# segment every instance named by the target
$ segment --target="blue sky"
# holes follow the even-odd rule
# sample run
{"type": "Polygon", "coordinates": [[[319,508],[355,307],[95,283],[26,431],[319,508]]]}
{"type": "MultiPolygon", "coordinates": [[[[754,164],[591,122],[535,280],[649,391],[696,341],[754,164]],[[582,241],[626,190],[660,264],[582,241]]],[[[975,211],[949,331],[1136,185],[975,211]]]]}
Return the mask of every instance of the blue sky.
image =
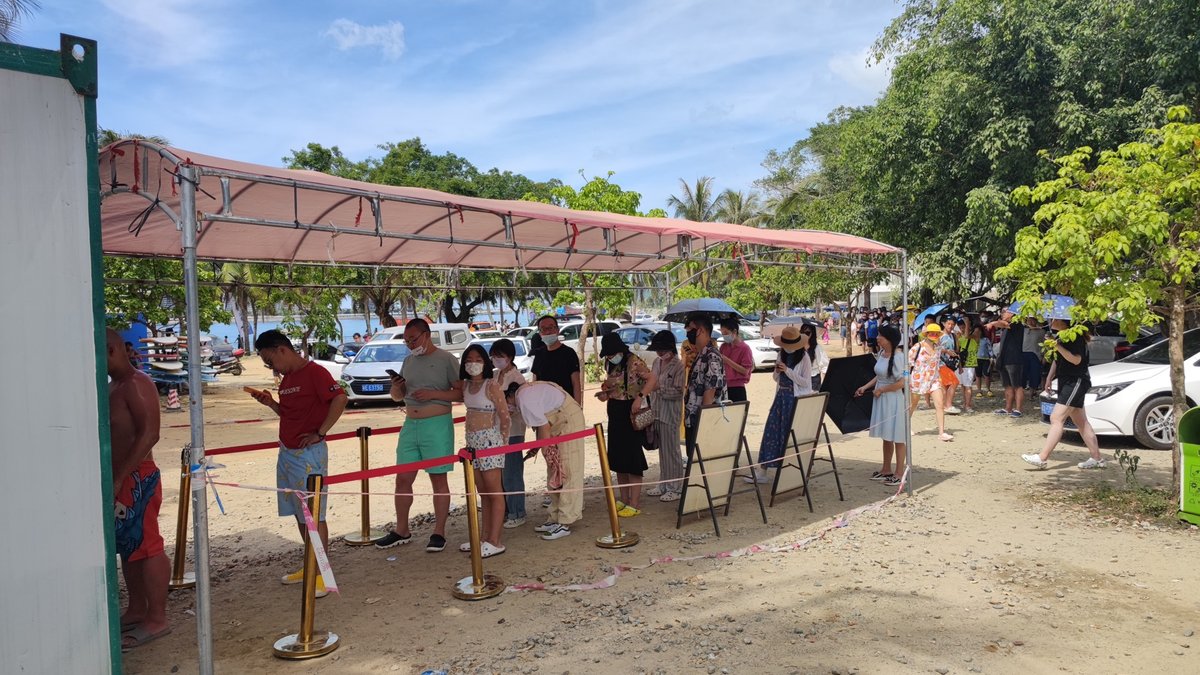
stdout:
{"type": "Polygon", "coordinates": [[[717,188],[747,189],[763,173],[760,164],[768,149],[788,147],[836,106],[870,104],[887,84],[887,68],[867,65],[867,49],[900,8],[894,0],[493,0],[344,0],[337,2],[226,0],[42,0],[42,9],[20,26],[19,43],[57,49],[59,32],[95,38],[100,50],[99,121],[105,128],[164,136],[181,149],[276,166],[281,158],[310,141],[339,146],[353,160],[378,155],[377,144],[418,136],[436,152],[453,151],[485,170],[494,166],[542,179],[558,177],[578,186],[580,169],[592,176],[615,170],[615,182],[643,193],[642,209],[663,205],[682,179],[715,176],[717,188]]]}

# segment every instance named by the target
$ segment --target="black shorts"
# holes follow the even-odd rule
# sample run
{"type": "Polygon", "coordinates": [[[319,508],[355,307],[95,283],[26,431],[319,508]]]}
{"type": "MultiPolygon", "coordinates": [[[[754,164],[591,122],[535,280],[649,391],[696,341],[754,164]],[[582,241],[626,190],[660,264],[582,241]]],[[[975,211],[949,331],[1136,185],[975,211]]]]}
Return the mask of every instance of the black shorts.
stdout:
{"type": "Polygon", "coordinates": [[[1019,388],[1023,386],[1023,366],[1019,363],[1015,364],[1005,364],[1000,367],[1001,380],[1004,387],[1014,387],[1019,388]]]}
{"type": "Polygon", "coordinates": [[[1091,386],[1089,378],[1073,378],[1067,379],[1059,378],[1057,398],[1057,403],[1070,407],[1082,409],[1084,407],[1085,397],[1091,386]]]}
{"type": "Polygon", "coordinates": [[[990,377],[991,373],[991,359],[979,358],[977,363],[976,372],[976,377],[981,378],[990,377]]]}

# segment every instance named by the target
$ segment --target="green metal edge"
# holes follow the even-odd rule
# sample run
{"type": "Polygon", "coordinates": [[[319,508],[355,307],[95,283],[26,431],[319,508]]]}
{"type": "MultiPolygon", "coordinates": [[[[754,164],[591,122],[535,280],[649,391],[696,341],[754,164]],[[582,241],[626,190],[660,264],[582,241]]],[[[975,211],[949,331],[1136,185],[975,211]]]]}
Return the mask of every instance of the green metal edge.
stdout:
{"type": "MultiPolygon", "coordinates": [[[[108,400],[106,315],[104,289],[100,187],[98,159],[98,127],[95,86],[86,94],[75,81],[70,81],[83,98],[85,115],[90,257],[91,261],[92,305],[96,367],[95,377],[98,407],[98,430],[100,453],[101,507],[100,511],[105,541],[105,557],[108,597],[111,669],[114,674],[123,672],[121,645],[119,588],[117,578],[115,537],[111,506],[114,502],[114,493],[108,400]]],[[[63,44],[67,50],[67,37],[73,43],[77,41],[88,44],[87,57],[76,67],[90,67],[90,73],[81,74],[85,81],[96,82],[98,73],[95,41],[82,41],[63,35],[63,44]]],[[[62,58],[74,61],[68,52],[62,58]]]]}
{"type": "Polygon", "coordinates": [[[11,43],[0,42],[0,66],[8,70],[52,77],[65,78],[62,69],[62,58],[60,52],[16,45],[11,43]]]}

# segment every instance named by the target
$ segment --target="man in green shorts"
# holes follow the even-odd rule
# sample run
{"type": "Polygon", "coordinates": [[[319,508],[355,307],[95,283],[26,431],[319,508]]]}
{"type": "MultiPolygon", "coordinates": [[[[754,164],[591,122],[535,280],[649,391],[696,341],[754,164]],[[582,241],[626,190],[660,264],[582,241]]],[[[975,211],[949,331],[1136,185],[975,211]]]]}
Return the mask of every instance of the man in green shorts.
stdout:
{"type": "MultiPolygon", "coordinates": [[[[451,456],[454,452],[454,430],[451,409],[452,403],[462,401],[462,382],[459,378],[459,361],[453,355],[434,346],[428,323],[422,319],[413,319],[406,324],[403,336],[410,353],[404,360],[399,375],[392,378],[390,397],[396,401],[404,400],[407,419],[400,433],[397,449],[397,465],[451,456]]],[[[376,547],[383,549],[410,543],[409,513],[413,502],[412,489],[418,473],[414,471],[396,475],[396,520],[394,529],[376,542],[376,547]]],[[[434,492],[435,529],[426,546],[427,552],[440,552],[446,547],[445,530],[449,510],[450,498],[447,473],[453,469],[453,462],[427,469],[434,492]]]]}

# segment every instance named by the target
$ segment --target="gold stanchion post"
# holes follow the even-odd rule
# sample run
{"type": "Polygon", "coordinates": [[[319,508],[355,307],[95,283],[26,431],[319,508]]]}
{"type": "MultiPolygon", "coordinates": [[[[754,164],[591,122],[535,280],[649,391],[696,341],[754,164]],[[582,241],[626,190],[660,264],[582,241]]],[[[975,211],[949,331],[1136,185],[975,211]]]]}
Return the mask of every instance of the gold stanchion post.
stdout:
{"type": "Polygon", "coordinates": [[[193,588],[196,582],[194,573],[185,571],[187,547],[187,540],[189,509],[191,498],[190,455],[190,446],[185,446],[181,453],[181,471],[178,504],[178,512],[172,575],[168,585],[168,590],[179,590],[193,588]]]}
{"type": "MultiPolygon", "coordinates": [[[[308,659],[325,655],[335,650],[340,644],[338,635],[332,632],[313,630],[314,621],[316,581],[319,574],[315,552],[310,537],[305,537],[301,611],[301,626],[299,632],[282,638],[274,643],[273,651],[276,657],[292,660],[308,659]]],[[[322,476],[316,474],[308,475],[307,486],[309,494],[309,509],[315,519],[319,518],[322,498],[322,476]]]]}
{"type": "Polygon", "coordinates": [[[467,507],[469,536],[471,547],[471,557],[472,575],[459,580],[452,589],[453,597],[462,600],[481,600],[497,596],[505,591],[505,583],[496,575],[484,574],[481,551],[481,538],[477,500],[477,489],[472,461],[462,458],[467,494],[467,507]]]}
{"type": "MultiPolygon", "coordinates": [[[[360,532],[348,534],[342,538],[346,543],[352,546],[364,546],[373,544],[377,540],[385,535],[381,530],[372,530],[370,526],[369,487],[369,479],[364,477],[361,481],[360,532]]],[[[370,427],[363,426],[358,428],[356,433],[360,442],[360,470],[365,471],[369,469],[369,439],[372,431],[370,427]]]]}
{"type": "Polygon", "coordinates": [[[594,426],[600,462],[602,480],[604,485],[608,512],[611,528],[611,534],[597,538],[596,543],[597,547],[612,549],[624,548],[636,545],[639,541],[639,537],[636,533],[622,530],[617,512],[615,492],[612,483],[607,455],[606,441],[601,423],[594,426]]]}

